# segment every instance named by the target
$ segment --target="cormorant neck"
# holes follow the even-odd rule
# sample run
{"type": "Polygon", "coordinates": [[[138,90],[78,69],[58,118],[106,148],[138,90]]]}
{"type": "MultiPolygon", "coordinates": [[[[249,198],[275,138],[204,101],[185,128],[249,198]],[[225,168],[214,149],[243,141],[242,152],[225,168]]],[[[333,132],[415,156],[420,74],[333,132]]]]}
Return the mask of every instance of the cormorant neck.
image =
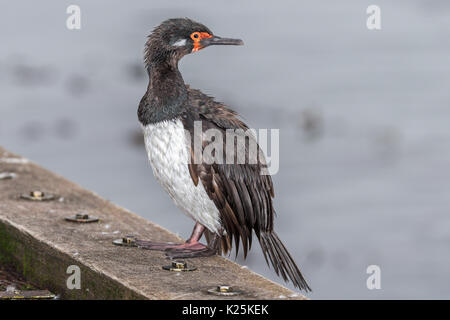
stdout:
{"type": "Polygon", "coordinates": [[[142,100],[138,110],[139,119],[144,125],[178,118],[182,113],[184,104],[187,99],[187,89],[181,74],[178,69],[178,60],[172,60],[161,61],[157,63],[148,63],[147,68],[149,79],[147,91],[142,100]]]}
{"type": "Polygon", "coordinates": [[[166,61],[148,64],[147,69],[149,80],[148,91],[157,91],[163,84],[169,83],[181,85],[181,84],[185,87],[184,81],[180,72],[178,68],[178,60],[171,59],[166,61]]]}

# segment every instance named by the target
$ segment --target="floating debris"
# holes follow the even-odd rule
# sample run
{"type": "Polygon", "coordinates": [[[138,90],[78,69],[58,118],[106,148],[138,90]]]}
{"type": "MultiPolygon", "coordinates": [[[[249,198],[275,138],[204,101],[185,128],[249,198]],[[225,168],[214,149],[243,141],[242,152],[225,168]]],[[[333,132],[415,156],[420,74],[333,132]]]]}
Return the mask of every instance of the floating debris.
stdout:
{"type": "Polygon", "coordinates": [[[64,118],[57,120],[54,126],[55,133],[58,138],[65,139],[69,139],[73,138],[76,134],[78,130],[77,129],[77,124],[71,119],[67,118],[64,118]]]}
{"type": "Polygon", "coordinates": [[[48,85],[55,81],[55,74],[54,70],[49,66],[39,66],[22,64],[18,64],[13,67],[13,78],[17,84],[29,86],[32,85],[48,85]]]}
{"type": "Polygon", "coordinates": [[[69,77],[66,81],[66,87],[69,93],[74,96],[78,97],[84,94],[88,91],[90,86],[88,78],[85,77],[81,75],[75,74],[69,76],[69,77]]]}
{"type": "Polygon", "coordinates": [[[44,124],[38,121],[28,121],[28,122],[24,124],[21,128],[19,133],[25,139],[27,143],[35,143],[40,141],[44,136],[46,132],[46,129],[44,124]]]}
{"type": "Polygon", "coordinates": [[[303,130],[307,139],[311,141],[316,140],[323,135],[324,127],[324,123],[323,116],[320,110],[318,110],[315,108],[306,108],[301,112],[300,117],[299,127],[303,130]]]}

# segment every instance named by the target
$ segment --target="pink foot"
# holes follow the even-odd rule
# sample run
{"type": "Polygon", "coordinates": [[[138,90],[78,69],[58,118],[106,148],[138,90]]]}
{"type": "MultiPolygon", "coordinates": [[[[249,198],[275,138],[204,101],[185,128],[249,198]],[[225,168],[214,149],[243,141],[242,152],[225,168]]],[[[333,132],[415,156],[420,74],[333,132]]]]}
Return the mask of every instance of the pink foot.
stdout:
{"type": "Polygon", "coordinates": [[[199,242],[186,242],[182,244],[170,243],[163,243],[147,241],[140,240],[136,240],[136,245],[141,248],[151,250],[167,251],[168,250],[202,250],[206,248],[208,248],[207,247],[199,242]]]}
{"type": "Polygon", "coordinates": [[[187,251],[185,250],[192,251],[199,250],[203,250],[208,247],[199,242],[195,242],[191,243],[187,242],[186,243],[179,245],[178,245],[171,247],[165,249],[165,251],[187,251]]]}
{"type": "Polygon", "coordinates": [[[154,242],[150,241],[136,240],[136,245],[140,248],[146,249],[149,250],[156,250],[163,251],[170,248],[174,248],[182,245],[183,244],[172,243],[170,242],[166,243],[154,242]]]}
{"type": "Polygon", "coordinates": [[[201,257],[210,256],[216,254],[218,248],[212,248],[205,245],[199,242],[199,241],[206,227],[197,222],[192,233],[191,237],[184,244],[168,243],[152,242],[150,241],[136,240],[136,245],[141,248],[149,250],[154,250],[165,251],[167,256],[170,258],[186,258],[201,257]]]}
{"type": "Polygon", "coordinates": [[[196,242],[197,243],[187,243],[187,245],[181,246],[174,248],[169,248],[165,250],[166,256],[172,259],[183,258],[208,257],[216,254],[216,250],[200,243],[196,242]]]}

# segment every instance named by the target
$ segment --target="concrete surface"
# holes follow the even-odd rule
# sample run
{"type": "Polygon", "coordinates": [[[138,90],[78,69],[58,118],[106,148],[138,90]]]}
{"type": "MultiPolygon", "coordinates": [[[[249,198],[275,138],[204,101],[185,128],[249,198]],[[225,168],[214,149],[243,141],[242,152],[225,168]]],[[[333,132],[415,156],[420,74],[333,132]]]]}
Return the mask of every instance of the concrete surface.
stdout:
{"type": "MultiPolygon", "coordinates": [[[[227,284],[243,291],[242,295],[225,298],[230,299],[303,299],[303,296],[262,277],[223,257],[189,259],[188,263],[195,265],[198,269],[192,272],[177,273],[163,270],[162,266],[170,264],[162,252],[142,250],[137,248],[119,247],[112,244],[112,240],[131,234],[141,239],[150,239],[156,241],[183,241],[179,237],[157,225],[109,202],[63,178],[27,160],[0,148],[0,172],[15,172],[15,179],[0,180],[0,264],[12,266],[27,280],[60,295],[61,299],[212,299],[223,298],[208,294],[207,290],[221,284],[227,284]],[[78,265],[81,270],[81,289],[68,289],[66,283],[69,276],[66,272],[69,265],[78,265]],[[28,193],[33,190],[38,190],[56,195],[55,200],[42,202],[20,199],[20,194],[28,193]],[[100,217],[100,222],[89,224],[78,224],[65,221],[64,218],[81,212],[100,217]]],[[[94,171],[91,179],[95,179],[94,171]]]]}

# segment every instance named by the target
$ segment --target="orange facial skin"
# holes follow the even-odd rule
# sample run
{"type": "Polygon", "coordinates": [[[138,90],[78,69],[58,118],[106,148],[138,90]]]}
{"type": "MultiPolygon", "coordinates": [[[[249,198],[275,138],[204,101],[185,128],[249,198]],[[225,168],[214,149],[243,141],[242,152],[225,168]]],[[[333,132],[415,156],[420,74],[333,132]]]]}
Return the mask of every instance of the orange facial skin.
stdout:
{"type": "Polygon", "coordinates": [[[193,52],[199,51],[199,50],[203,48],[200,43],[200,41],[203,39],[210,38],[214,37],[212,35],[206,32],[193,32],[190,36],[191,38],[194,42],[194,47],[192,51],[193,52]]]}

